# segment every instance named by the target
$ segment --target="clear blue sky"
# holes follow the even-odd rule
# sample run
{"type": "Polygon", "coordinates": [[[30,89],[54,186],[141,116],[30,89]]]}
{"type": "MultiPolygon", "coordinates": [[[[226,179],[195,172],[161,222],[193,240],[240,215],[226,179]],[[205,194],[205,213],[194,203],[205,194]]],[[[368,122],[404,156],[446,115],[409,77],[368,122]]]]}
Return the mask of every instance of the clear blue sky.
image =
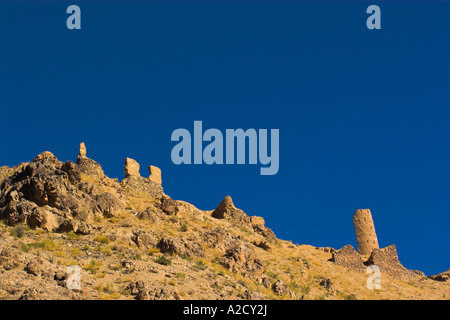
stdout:
{"type": "Polygon", "coordinates": [[[371,208],[381,247],[396,243],[401,261],[406,267],[434,274],[450,268],[450,139],[450,2],[266,2],[87,2],[81,1],[11,2],[0,1],[0,164],[12,166],[31,159],[44,150],[52,151],[61,161],[76,160],[80,141],[86,142],[88,156],[101,163],[108,176],[122,179],[124,158],[132,157],[141,164],[141,173],[146,176],[149,164],[162,168],[165,192],[174,198],[188,201],[203,209],[214,209],[225,195],[231,195],[236,205],[251,215],[261,215],[280,238],[303,244],[339,248],[347,244],[357,245],[351,219],[357,208],[371,208]],[[171,161],[171,132],[178,128],[193,129],[193,120],[202,120],[204,128],[233,129],[280,129],[280,170],[276,176],[259,176],[259,165],[174,165],[171,161]],[[366,9],[369,4],[379,4],[382,12],[382,30],[366,29],[366,9]],[[79,4],[82,14],[82,30],[67,30],[66,25],[68,4],[79,4]]]}

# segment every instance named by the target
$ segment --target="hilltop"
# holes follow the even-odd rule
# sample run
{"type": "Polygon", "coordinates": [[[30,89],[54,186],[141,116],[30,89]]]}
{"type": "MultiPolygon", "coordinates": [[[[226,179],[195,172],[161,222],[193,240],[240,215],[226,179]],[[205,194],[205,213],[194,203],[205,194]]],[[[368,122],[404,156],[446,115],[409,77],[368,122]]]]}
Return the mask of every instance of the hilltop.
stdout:
{"type": "Polygon", "coordinates": [[[450,291],[449,270],[438,275],[428,277],[420,271],[407,269],[400,263],[395,245],[379,249],[370,209],[358,210],[353,217],[358,244],[357,250],[350,245],[337,249],[294,244],[277,238],[261,216],[251,216],[236,207],[231,197],[227,195],[214,210],[201,210],[186,202],[173,199],[163,191],[161,170],[153,165],[149,167],[149,177],[141,177],[139,164],[131,158],[125,159],[125,178],[121,181],[107,177],[99,163],[87,157],[86,147],[82,142],[76,162],[61,162],[50,151],[43,152],[30,162],[23,163],[13,168],[0,167],[0,299],[286,299],[447,299],[450,291]],[[369,265],[379,266],[381,274],[381,289],[370,289],[366,286],[369,275],[366,271],[369,265]],[[81,271],[80,288],[72,289],[67,288],[69,266],[77,266],[81,271]]]}

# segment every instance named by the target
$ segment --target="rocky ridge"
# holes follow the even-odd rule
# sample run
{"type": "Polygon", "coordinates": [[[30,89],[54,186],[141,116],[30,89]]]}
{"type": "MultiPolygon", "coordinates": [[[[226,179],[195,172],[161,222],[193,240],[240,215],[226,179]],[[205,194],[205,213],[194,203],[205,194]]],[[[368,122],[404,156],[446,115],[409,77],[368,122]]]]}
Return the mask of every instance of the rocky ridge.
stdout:
{"type": "MultiPolygon", "coordinates": [[[[214,211],[201,210],[186,202],[173,199],[163,192],[161,170],[153,165],[149,167],[150,176],[146,179],[139,174],[140,164],[130,158],[125,159],[124,179],[120,182],[105,175],[100,164],[87,157],[86,145],[81,142],[76,162],[61,162],[50,151],[43,152],[31,161],[12,168],[0,167],[0,299],[258,299],[405,299],[446,299],[449,291],[448,271],[435,276],[426,277],[422,272],[406,269],[399,261],[395,245],[379,249],[375,237],[370,253],[359,254],[350,244],[338,250],[301,245],[278,239],[261,216],[250,216],[235,206],[230,196],[226,196],[214,211]],[[383,275],[383,289],[372,291],[366,288],[367,266],[374,264],[379,266],[383,275]],[[69,265],[81,269],[81,288],[68,289],[69,265]]],[[[358,221],[358,235],[360,239],[367,239],[358,221]]],[[[371,240],[375,234],[372,222],[369,226],[371,240]]]]}

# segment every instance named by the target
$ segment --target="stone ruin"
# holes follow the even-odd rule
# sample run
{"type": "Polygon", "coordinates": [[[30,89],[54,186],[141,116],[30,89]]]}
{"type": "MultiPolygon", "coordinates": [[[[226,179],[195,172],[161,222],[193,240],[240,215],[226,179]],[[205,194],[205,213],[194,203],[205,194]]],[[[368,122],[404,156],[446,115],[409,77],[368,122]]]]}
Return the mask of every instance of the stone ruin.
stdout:
{"type": "Polygon", "coordinates": [[[375,265],[379,267],[382,275],[384,274],[392,278],[402,281],[418,280],[426,277],[421,271],[413,270],[409,270],[402,265],[399,261],[396,246],[392,245],[381,249],[379,247],[374,225],[371,213],[369,209],[357,209],[353,217],[353,221],[358,247],[357,252],[351,245],[347,245],[340,249],[332,252],[332,256],[331,260],[336,264],[344,267],[355,272],[366,272],[367,267],[371,265],[375,265]]]}
{"type": "Polygon", "coordinates": [[[352,245],[347,245],[339,250],[333,251],[332,256],[332,261],[336,264],[345,267],[350,270],[357,272],[364,272],[366,268],[365,269],[364,263],[360,255],[355,250],[352,245]]]}
{"type": "Polygon", "coordinates": [[[359,254],[364,255],[370,255],[374,249],[379,249],[378,240],[376,234],[374,225],[371,213],[369,209],[357,209],[353,217],[353,222],[358,246],[357,250],[359,254]]]}

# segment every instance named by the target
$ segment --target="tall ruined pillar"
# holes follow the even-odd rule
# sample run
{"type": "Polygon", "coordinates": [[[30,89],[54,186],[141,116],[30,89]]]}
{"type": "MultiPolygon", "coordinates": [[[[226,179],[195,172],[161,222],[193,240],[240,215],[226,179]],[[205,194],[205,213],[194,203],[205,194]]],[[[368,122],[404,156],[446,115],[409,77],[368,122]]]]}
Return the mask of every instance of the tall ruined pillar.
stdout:
{"type": "Polygon", "coordinates": [[[353,222],[355,230],[358,247],[357,251],[362,255],[370,255],[374,249],[379,249],[378,239],[377,238],[371,213],[369,209],[357,209],[353,217],[353,222]]]}

